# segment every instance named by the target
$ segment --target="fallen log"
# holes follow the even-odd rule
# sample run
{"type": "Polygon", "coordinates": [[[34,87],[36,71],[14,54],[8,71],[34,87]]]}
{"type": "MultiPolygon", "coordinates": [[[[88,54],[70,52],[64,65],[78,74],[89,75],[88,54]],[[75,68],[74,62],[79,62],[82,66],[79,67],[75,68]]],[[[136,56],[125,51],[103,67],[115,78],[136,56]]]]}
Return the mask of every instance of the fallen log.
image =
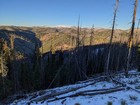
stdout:
{"type": "MultiPolygon", "coordinates": [[[[92,96],[102,94],[108,94],[114,92],[125,90],[125,88],[123,87],[116,87],[116,88],[102,89],[96,90],[92,90],[80,92],[67,96],[61,97],[55,97],[55,99],[49,100],[46,102],[51,102],[61,100],[69,97],[70,98],[81,96],[92,96]]],[[[44,99],[44,101],[45,101],[45,100],[44,99]]]]}
{"type": "MultiPolygon", "coordinates": [[[[83,88],[96,83],[97,82],[101,81],[106,80],[106,78],[109,76],[100,76],[102,77],[98,77],[88,80],[86,80],[86,82],[88,82],[92,81],[92,82],[88,84],[86,83],[84,84],[87,84],[82,86],[71,88],[66,90],[60,91],[55,90],[54,92],[50,92],[50,90],[48,94],[45,94],[35,98],[31,99],[31,101],[33,101],[38,102],[43,100],[47,100],[53,97],[64,94],[74,91],[79,90],[77,89],[83,88]],[[96,82],[95,83],[95,81],[96,81],[96,82]]],[[[116,74],[113,74],[110,76],[114,75],[116,74]]],[[[84,81],[84,82],[85,82],[85,81],[84,81]]]]}
{"type": "Polygon", "coordinates": [[[95,83],[94,81],[90,83],[82,86],[70,88],[66,90],[60,91],[49,92],[49,94],[45,94],[39,97],[33,99],[30,101],[37,101],[38,102],[45,99],[46,100],[53,97],[64,94],[74,91],[79,90],[77,89],[83,88],[96,83],[96,81],[95,83]]]}
{"type": "Polygon", "coordinates": [[[122,88],[113,89],[104,91],[100,91],[95,93],[83,93],[82,96],[90,95],[94,96],[93,95],[105,94],[108,94],[114,92],[125,90],[125,88],[121,87],[122,88]]]}
{"type": "Polygon", "coordinates": [[[80,93],[93,92],[105,91],[117,89],[122,87],[123,86],[119,86],[111,88],[101,89],[89,90],[81,91],[77,93],[80,93]]]}
{"type": "Polygon", "coordinates": [[[123,83],[112,78],[111,78],[113,82],[120,84],[124,87],[128,88],[126,89],[131,89],[139,93],[140,93],[140,91],[136,89],[135,89],[127,84],[123,83]]]}

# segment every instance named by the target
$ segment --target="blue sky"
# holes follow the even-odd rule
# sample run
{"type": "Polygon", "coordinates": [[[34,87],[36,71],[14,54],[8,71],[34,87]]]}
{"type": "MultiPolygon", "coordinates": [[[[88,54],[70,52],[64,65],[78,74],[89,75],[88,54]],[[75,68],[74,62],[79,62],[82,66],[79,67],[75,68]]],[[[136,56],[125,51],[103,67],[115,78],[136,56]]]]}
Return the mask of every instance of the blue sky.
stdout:
{"type": "MultiPolygon", "coordinates": [[[[1,3],[0,10],[0,25],[7,25],[28,26],[56,26],[61,25],[72,26],[76,26],[77,24],[78,18],[80,14],[81,19],[80,20],[80,25],[83,27],[90,27],[94,24],[95,27],[111,28],[113,16],[114,9],[116,0],[0,0],[0,5],[1,3]]],[[[133,13],[134,1],[135,0],[120,0],[119,7],[117,15],[116,28],[126,29],[131,27],[131,22],[133,13]]],[[[136,23],[140,17],[140,7],[138,4],[137,19],[136,23]]]]}

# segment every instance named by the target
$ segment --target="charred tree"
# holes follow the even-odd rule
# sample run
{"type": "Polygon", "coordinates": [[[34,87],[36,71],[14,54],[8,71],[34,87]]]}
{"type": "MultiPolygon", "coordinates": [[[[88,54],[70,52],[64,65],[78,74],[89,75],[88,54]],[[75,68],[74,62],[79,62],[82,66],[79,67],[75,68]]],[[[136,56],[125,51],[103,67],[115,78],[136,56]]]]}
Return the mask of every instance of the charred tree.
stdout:
{"type": "Polygon", "coordinates": [[[139,27],[140,23],[140,19],[139,19],[137,28],[136,35],[136,45],[140,44],[139,43],[139,38],[140,38],[138,34],[139,27]]]}
{"type": "Polygon", "coordinates": [[[109,71],[109,68],[110,58],[112,46],[112,42],[114,34],[115,23],[116,21],[117,9],[118,11],[119,0],[116,0],[116,5],[114,13],[113,24],[111,33],[110,40],[108,48],[107,59],[105,66],[105,71],[108,75],[109,71]]]}
{"type": "Polygon", "coordinates": [[[6,60],[4,56],[4,41],[2,38],[0,41],[0,78],[2,78],[3,94],[5,97],[6,95],[6,89],[5,82],[5,78],[7,75],[8,69],[6,60]]]}
{"type": "Polygon", "coordinates": [[[132,23],[131,32],[129,36],[128,43],[128,48],[127,61],[127,66],[125,70],[125,74],[127,78],[128,75],[128,71],[130,68],[130,63],[132,50],[133,40],[134,33],[135,23],[137,10],[138,4],[138,0],[135,0],[134,9],[132,23]]]}
{"type": "Polygon", "coordinates": [[[90,43],[90,48],[93,44],[93,40],[94,32],[94,25],[93,25],[91,30],[90,43]]]}
{"type": "Polygon", "coordinates": [[[76,48],[79,49],[80,43],[80,25],[79,27],[80,21],[80,17],[79,15],[78,22],[77,33],[76,44],[76,48]]]}
{"type": "Polygon", "coordinates": [[[11,34],[10,37],[10,53],[11,51],[10,56],[10,64],[12,71],[12,75],[14,83],[14,90],[16,94],[17,92],[19,87],[18,76],[18,72],[16,66],[16,55],[14,47],[14,42],[15,38],[14,34],[11,34]]]}

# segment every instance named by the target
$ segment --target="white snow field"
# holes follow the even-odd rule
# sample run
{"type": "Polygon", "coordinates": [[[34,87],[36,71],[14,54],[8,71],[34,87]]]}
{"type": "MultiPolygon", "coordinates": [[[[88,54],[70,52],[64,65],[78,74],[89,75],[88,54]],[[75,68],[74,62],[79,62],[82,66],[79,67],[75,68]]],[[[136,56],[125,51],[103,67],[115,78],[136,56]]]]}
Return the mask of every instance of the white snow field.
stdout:
{"type": "Polygon", "coordinates": [[[116,75],[112,76],[112,79],[109,79],[104,76],[90,78],[89,80],[79,82],[79,83],[72,85],[45,90],[36,92],[29,94],[27,94],[27,98],[23,99],[16,100],[9,105],[140,105],[140,73],[135,70],[133,70],[129,72],[129,76],[127,79],[124,74],[125,73],[120,73],[116,75]]]}

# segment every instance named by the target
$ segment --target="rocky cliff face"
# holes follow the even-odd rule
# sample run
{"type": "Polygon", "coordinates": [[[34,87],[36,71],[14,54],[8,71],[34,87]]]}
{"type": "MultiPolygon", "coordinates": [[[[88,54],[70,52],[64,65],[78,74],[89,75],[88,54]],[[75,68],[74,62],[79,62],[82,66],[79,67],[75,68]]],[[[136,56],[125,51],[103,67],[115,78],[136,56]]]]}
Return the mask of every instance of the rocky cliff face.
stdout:
{"type": "Polygon", "coordinates": [[[39,39],[37,38],[36,37],[35,33],[29,30],[17,29],[16,29],[13,27],[6,27],[8,28],[1,27],[0,30],[0,38],[3,38],[7,43],[10,48],[10,37],[12,37],[13,35],[14,41],[14,48],[16,52],[20,52],[22,54],[26,56],[32,56],[34,54],[35,50],[35,47],[38,43],[39,48],[41,45],[41,43],[39,39]]]}

